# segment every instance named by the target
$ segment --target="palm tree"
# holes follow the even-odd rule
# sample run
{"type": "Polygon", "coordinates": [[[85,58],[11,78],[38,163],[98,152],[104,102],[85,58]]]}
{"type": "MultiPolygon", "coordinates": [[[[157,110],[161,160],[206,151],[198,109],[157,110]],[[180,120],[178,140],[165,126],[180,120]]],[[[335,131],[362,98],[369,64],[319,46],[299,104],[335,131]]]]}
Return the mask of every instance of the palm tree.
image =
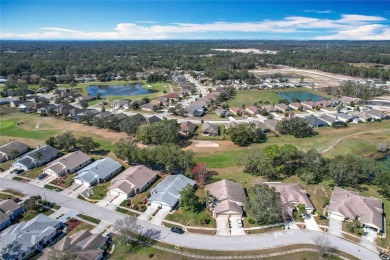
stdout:
{"type": "Polygon", "coordinates": [[[42,153],[38,151],[39,152],[34,153],[33,157],[35,158],[33,159],[37,159],[36,160],[35,164],[38,165],[39,160],[43,157],[42,153]]]}

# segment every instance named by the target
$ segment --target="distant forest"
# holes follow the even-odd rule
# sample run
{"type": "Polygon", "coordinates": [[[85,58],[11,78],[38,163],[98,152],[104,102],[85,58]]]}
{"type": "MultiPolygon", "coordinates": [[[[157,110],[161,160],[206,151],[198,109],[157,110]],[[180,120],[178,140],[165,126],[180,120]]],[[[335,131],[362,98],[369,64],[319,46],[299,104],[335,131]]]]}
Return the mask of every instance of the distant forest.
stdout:
{"type": "Polygon", "coordinates": [[[385,70],[382,65],[390,65],[390,41],[362,41],[217,41],[0,41],[0,76],[10,76],[16,79],[23,79],[32,84],[40,78],[46,78],[58,75],[55,79],[58,83],[68,83],[73,80],[73,75],[92,74],[102,75],[117,74],[134,78],[136,72],[148,71],[161,72],[177,69],[203,71],[215,80],[237,79],[248,80],[253,79],[253,75],[247,72],[257,66],[274,65],[286,65],[299,68],[317,69],[323,71],[367,78],[378,78],[385,81],[390,79],[390,70],[385,70]],[[254,48],[264,50],[277,50],[278,54],[247,54],[213,51],[217,48],[254,48]],[[376,63],[380,66],[366,68],[353,66],[348,63],[376,63]]]}

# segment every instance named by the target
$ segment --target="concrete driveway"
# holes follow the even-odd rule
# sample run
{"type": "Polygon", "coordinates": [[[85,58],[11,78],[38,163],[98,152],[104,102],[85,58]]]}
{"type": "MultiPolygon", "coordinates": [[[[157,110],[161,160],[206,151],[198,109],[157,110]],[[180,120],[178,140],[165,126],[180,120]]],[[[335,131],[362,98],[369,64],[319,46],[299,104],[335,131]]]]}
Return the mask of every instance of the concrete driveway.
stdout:
{"type": "Polygon", "coordinates": [[[67,195],[70,196],[74,198],[76,198],[85,191],[89,188],[90,187],[88,187],[84,185],[81,185],[72,192],[67,195]]]}
{"type": "Polygon", "coordinates": [[[331,215],[329,218],[329,233],[340,237],[342,236],[342,220],[331,215]]]}
{"type": "Polygon", "coordinates": [[[246,233],[243,228],[244,227],[240,227],[237,221],[242,218],[236,217],[230,217],[229,220],[231,228],[231,236],[237,236],[246,235],[246,233]]]}
{"type": "Polygon", "coordinates": [[[153,224],[160,226],[162,226],[162,223],[166,216],[169,214],[170,210],[165,208],[161,208],[152,218],[150,221],[153,224]]]}
{"type": "Polygon", "coordinates": [[[216,235],[223,236],[230,236],[229,225],[229,218],[228,220],[227,216],[218,216],[216,219],[216,224],[217,228],[216,235]]]}
{"type": "Polygon", "coordinates": [[[321,232],[322,231],[319,227],[313,216],[313,215],[309,214],[311,215],[307,215],[304,217],[304,221],[306,225],[306,229],[310,230],[319,231],[321,232]]]}
{"type": "Polygon", "coordinates": [[[101,201],[100,201],[95,204],[102,207],[106,207],[109,204],[115,199],[119,196],[118,195],[112,194],[108,194],[108,195],[104,197],[101,201]]]}
{"type": "Polygon", "coordinates": [[[370,249],[376,251],[376,242],[377,234],[375,231],[368,228],[364,228],[364,231],[365,233],[361,238],[360,244],[365,247],[370,249]]]}
{"type": "Polygon", "coordinates": [[[150,220],[154,213],[158,210],[159,210],[158,206],[154,204],[150,204],[152,205],[149,205],[145,211],[139,216],[138,217],[139,220],[148,221],[150,220]]]}
{"type": "Polygon", "coordinates": [[[72,193],[74,191],[82,185],[74,182],[72,185],[60,192],[63,194],[68,195],[72,193]]]}
{"type": "Polygon", "coordinates": [[[41,180],[37,179],[37,178],[32,180],[32,181],[29,182],[29,183],[37,186],[42,187],[47,184],[56,179],[58,177],[50,175],[45,178],[41,180]]]}
{"type": "Polygon", "coordinates": [[[101,222],[92,229],[91,232],[93,234],[101,234],[106,231],[111,224],[103,220],[101,220],[101,222]]]}

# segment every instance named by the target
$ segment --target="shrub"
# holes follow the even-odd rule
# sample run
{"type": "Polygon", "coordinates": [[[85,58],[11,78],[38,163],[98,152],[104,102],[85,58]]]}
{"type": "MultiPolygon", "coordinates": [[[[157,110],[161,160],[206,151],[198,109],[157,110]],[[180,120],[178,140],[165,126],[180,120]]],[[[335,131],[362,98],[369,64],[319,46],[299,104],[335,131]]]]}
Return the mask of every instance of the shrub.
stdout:
{"type": "MultiPolygon", "coordinates": [[[[152,254],[151,252],[148,256],[149,258],[153,258],[154,256],[153,252],[152,254]]],[[[165,91],[165,90],[164,89],[164,91],[165,91]]]]}
{"type": "Polygon", "coordinates": [[[254,224],[257,222],[253,219],[251,218],[249,218],[248,221],[248,223],[253,225],[254,224]]]}

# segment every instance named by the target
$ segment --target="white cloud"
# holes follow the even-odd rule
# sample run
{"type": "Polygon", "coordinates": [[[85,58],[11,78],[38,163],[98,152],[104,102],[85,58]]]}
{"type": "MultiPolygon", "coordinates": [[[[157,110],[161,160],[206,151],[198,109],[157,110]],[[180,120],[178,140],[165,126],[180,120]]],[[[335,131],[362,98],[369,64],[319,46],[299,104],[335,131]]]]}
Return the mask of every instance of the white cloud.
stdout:
{"type": "Polygon", "coordinates": [[[333,10],[303,10],[304,12],[309,13],[325,14],[335,13],[334,12],[333,10]]]}
{"type": "Polygon", "coordinates": [[[301,16],[289,16],[279,20],[265,20],[254,22],[232,22],[220,21],[200,24],[194,23],[154,24],[154,21],[138,21],[138,23],[120,23],[111,31],[103,31],[88,32],[66,28],[52,27],[42,27],[40,32],[22,33],[1,33],[0,37],[7,39],[98,39],[106,40],[109,39],[129,40],[138,39],[150,39],[185,38],[189,39],[197,37],[204,37],[199,33],[216,33],[227,32],[250,33],[276,33],[280,36],[287,33],[297,33],[313,32],[322,33],[337,32],[333,35],[317,37],[317,39],[332,39],[330,38],[345,39],[360,39],[364,37],[382,39],[387,37],[388,33],[388,27],[378,23],[387,19],[379,16],[370,16],[350,14],[344,14],[338,19],[323,19],[301,16]],[[361,32],[361,38],[358,37],[361,32]]]}
{"type": "Polygon", "coordinates": [[[385,25],[379,24],[373,24],[369,25],[365,25],[351,30],[341,31],[334,35],[326,36],[322,36],[316,37],[316,39],[321,40],[390,40],[390,27],[385,25]]]}

